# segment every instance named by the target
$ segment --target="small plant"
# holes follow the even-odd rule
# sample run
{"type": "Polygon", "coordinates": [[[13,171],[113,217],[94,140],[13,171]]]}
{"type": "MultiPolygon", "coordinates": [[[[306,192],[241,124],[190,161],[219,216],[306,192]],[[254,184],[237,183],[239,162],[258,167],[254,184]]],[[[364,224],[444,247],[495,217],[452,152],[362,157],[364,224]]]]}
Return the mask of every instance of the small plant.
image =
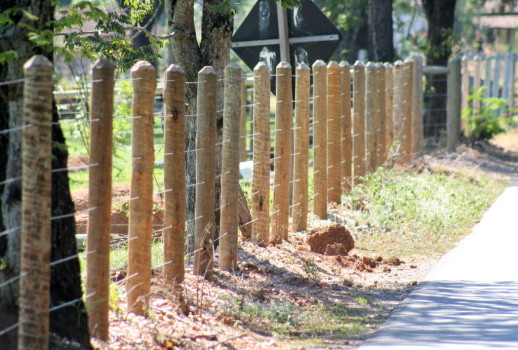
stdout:
{"type": "Polygon", "coordinates": [[[468,100],[472,105],[462,111],[462,117],[467,119],[469,134],[469,138],[471,142],[491,139],[496,135],[505,132],[508,125],[513,122],[511,118],[506,117],[512,114],[512,110],[508,108],[506,99],[494,97],[483,97],[483,92],[486,87],[481,87],[472,91],[472,94],[468,96],[468,100]]]}
{"type": "Polygon", "coordinates": [[[300,257],[302,268],[308,279],[313,281],[318,282],[319,280],[318,266],[315,263],[313,259],[306,258],[300,257]]]}

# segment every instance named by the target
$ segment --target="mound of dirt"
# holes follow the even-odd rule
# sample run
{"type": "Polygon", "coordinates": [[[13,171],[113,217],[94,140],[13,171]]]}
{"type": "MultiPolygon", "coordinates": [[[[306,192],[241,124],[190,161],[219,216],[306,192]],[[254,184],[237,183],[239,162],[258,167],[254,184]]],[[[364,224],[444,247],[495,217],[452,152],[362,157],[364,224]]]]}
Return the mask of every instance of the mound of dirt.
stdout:
{"type": "MultiPolygon", "coordinates": [[[[130,184],[123,184],[121,185],[113,185],[112,190],[112,209],[111,216],[112,222],[111,233],[125,235],[128,231],[128,217],[130,193],[130,184]]],[[[73,192],[72,197],[75,205],[76,213],[75,217],[76,221],[76,229],[78,234],[86,233],[88,217],[88,189],[73,192]]],[[[158,196],[154,195],[153,200],[153,231],[163,228],[163,200],[158,196]]]]}
{"type": "Polygon", "coordinates": [[[307,243],[309,244],[311,252],[332,256],[341,255],[347,255],[354,247],[354,240],[349,231],[342,225],[336,223],[331,225],[317,228],[310,230],[308,233],[307,243]]]}

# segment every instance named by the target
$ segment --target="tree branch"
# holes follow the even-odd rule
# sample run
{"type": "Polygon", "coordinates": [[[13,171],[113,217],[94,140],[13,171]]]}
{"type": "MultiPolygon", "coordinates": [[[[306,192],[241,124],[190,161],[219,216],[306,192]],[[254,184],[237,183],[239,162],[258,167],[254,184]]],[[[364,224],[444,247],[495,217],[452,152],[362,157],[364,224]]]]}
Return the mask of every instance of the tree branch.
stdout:
{"type": "MultiPolygon", "coordinates": [[[[145,28],[136,26],[124,26],[125,31],[126,30],[139,31],[144,33],[156,39],[161,40],[167,40],[177,36],[177,33],[175,32],[165,35],[161,35],[153,33],[149,31],[145,28]]],[[[57,33],[54,35],[59,36],[65,36],[74,33],[74,34],[83,35],[95,35],[93,34],[104,35],[108,36],[112,34],[110,33],[105,33],[101,30],[87,31],[84,31],[80,30],[76,32],[62,33],[57,33]]]]}

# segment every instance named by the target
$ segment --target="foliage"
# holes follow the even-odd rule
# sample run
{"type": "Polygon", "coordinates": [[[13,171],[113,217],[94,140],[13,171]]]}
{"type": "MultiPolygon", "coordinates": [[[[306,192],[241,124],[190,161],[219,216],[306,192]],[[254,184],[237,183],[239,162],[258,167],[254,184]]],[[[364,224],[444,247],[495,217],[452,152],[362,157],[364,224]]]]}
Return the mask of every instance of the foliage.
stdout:
{"type": "MultiPolygon", "coordinates": [[[[140,28],[145,17],[153,11],[153,0],[124,0],[129,9],[120,13],[102,10],[89,1],[80,1],[65,7],[55,0],[53,3],[57,11],[57,18],[47,25],[48,29],[39,29],[32,25],[39,18],[15,6],[5,11],[0,14],[0,28],[16,25],[21,26],[27,30],[27,38],[37,46],[48,52],[54,52],[65,57],[67,61],[71,61],[78,56],[93,60],[99,57],[103,57],[117,63],[122,71],[129,69],[137,59],[155,60],[159,54],[159,49],[165,45],[165,41],[146,33],[150,41],[151,52],[148,48],[135,48],[126,32],[131,29],[140,28]],[[89,21],[96,23],[94,31],[85,33],[82,29],[83,25],[89,21]],[[63,40],[53,40],[57,37],[63,40]],[[22,15],[22,20],[17,19],[22,15]]],[[[13,61],[17,56],[15,51],[8,51],[0,53],[0,63],[8,63],[13,61]]]]}
{"type": "Polygon", "coordinates": [[[481,87],[471,92],[473,94],[468,95],[468,102],[472,105],[462,110],[462,117],[467,119],[468,129],[470,132],[470,137],[471,141],[484,140],[492,139],[495,135],[500,134],[506,131],[506,127],[511,123],[514,123],[512,119],[506,117],[507,103],[506,99],[494,97],[483,97],[483,93],[486,87],[481,87]],[[474,102],[478,102],[476,108],[474,102]]]}

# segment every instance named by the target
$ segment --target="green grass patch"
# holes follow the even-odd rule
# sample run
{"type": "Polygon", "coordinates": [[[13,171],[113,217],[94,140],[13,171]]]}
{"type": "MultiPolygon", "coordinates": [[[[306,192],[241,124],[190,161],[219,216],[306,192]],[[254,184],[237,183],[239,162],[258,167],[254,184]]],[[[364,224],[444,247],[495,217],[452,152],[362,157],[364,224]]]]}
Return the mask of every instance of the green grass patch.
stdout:
{"type": "Polygon", "coordinates": [[[401,255],[440,253],[449,248],[465,234],[469,233],[472,227],[480,218],[483,213],[503,190],[509,182],[461,174],[449,174],[429,172],[420,173],[412,172],[400,172],[395,170],[381,168],[376,172],[365,177],[362,183],[343,198],[345,205],[349,208],[345,211],[346,223],[356,236],[357,248],[364,250],[380,250],[401,255]]]}

